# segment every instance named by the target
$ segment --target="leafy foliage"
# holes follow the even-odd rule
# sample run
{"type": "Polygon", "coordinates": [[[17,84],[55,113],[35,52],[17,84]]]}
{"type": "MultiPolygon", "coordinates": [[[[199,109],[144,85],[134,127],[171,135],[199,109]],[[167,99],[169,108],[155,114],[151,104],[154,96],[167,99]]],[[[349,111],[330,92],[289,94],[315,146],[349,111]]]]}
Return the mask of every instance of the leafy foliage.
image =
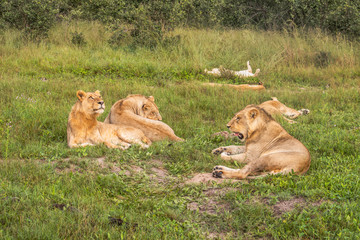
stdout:
{"type": "Polygon", "coordinates": [[[152,47],[163,40],[165,34],[176,26],[191,27],[229,27],[233,28],[254,27],[259,29],[276,30],[286,29],[291,31],[295,28],[318,28],[335,34],[341,32],[357,40],[360,35],[360,5],[358,1],[346,0],[339,0],[335,1],[329,0],[302,0],[298,1],[290,0],[277,1],[265,0],[246,1],[242,0],[186,0],[146,1],[106,0],[96,1],[92,0],[76,1],[64,0],[60,1],[50,0],[5,0],[0,3],[0,27],[15,27],[24,31],[32,36],[46,36],[50,28],[56,21],[77,19],[101,21],[113,29],[119,29],[123,24],[128,24],[133,32],[134,39],[133,44],[152,47]]]}
{"type": "Polygon", "coordinates": [[[8,26],[16,28],[24,31],[26,37],[28,37],[32,39],[36,39],[46,37],[50,29],[56,21],[56,14],[60,11],[56,0],[18,0],[14,1],[10,0],[5,0],[0,2],[0,18],[2,22],[7,24],[8,26]]]}

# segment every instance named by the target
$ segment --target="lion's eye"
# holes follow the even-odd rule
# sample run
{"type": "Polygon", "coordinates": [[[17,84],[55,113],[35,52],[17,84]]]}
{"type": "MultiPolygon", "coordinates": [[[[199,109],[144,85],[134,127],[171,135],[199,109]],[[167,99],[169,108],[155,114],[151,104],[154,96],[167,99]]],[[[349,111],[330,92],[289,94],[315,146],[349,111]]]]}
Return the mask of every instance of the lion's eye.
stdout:
{"type": "Polygon", "coordinates": [[[93,100],[95,99],[91,96],[90,95],[89,99],[93,100]]]}
{"type": "Polygon", "coordinates": [[[236,120],[238,121],[242,118],[239,117],[237,117],[236,120]]]}

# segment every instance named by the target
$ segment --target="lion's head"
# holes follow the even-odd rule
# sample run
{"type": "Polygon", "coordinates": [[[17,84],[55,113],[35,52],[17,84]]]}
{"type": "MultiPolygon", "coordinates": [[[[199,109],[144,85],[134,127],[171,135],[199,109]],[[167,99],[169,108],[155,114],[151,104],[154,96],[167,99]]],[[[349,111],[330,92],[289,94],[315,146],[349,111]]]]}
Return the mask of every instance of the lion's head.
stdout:
{"type": "Polygon", "coordinates": [[[227,123],[227,127],[242,141],[244,141],[248,138],[258,129],[262,127],[264,123],[271,119],[271,116],[268,114],[262,109],[254,105],[248,105],[242,110],[235,114],[235,116],[227,123]]]}
{"type": "Polygon", "coordinates": [[[154,120],[162,120],[162,118],[159,112],[159,110],[157,106],[154,101],[155,101],[153,96],[149,96],[144,100],[142,108],[141,115],[146,118],[154,120]]]}
{"type": "Polygon", "coordinates": [[[119,106],[121,110],[127,110],[131,109],[134,113],[143,117],[146,118],[154,120],[162,120],[162,118],[159,112],[159,110],[156,104],[155,105],[155,100],[153,96],[151,96],[147,97],[139,94],[132,94],[134,95],[129,95],[119,103],[119,106]]]}
{"type": "Polygon", "coordinates": [[[77,96],[79,100],[80,105],[83,112],[87,113],[89,115],[96,115],[96,116],[101,114],[104,112],[105,106],[104,102],[100,94],[100,91],[91,92],[87,92],[87,93],[81,90],[77,90],[77,96]]]}

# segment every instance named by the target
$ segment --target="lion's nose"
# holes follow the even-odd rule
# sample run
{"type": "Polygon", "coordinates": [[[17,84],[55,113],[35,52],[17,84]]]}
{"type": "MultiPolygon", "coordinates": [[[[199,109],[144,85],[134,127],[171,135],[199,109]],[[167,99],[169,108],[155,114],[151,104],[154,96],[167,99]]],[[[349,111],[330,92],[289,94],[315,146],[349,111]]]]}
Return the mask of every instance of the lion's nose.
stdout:
{"type": "Polygon", "coordinates": [[[100,101],[99,103],[98,101],[98,104],[103,105],[104,103],[104,101],[100,101]]]}
{"type": "Polygon", "coordinates": [[[230,128],[230,125],[227,125],[227,128],[230,128]]]}

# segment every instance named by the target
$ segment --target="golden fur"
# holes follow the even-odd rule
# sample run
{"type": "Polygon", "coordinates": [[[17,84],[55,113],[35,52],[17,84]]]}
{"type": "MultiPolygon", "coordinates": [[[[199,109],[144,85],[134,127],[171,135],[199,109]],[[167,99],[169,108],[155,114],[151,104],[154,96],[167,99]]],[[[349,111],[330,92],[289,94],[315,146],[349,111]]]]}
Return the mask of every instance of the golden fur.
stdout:
{"type": "Polygon", "coordinates": [[[203,85],[215,87],[220,87],[224,86],[232,88],[240,91],[247,90],[265,90],[265,88],[261,82],[258,84],[241,84],[237,85],[233,84],[228,84],[210,83],[203,83],[203,85]]]}
{"type": "Polygon", "coordinates": [[[296,110],[288,107],[280,102],[276,97],[272,97],[272,100],[267,101],[259,105],[260,108],[262,108],[268,113],[274,117],[277,116],[281,116],[287,121],[290,123],[294,123],[296,122],[287,118],[288,117],[292,119],[296,118],[301,115],[306,115],[310,113],[310,110],[306,109],[296,110]]]}
{"type": "Polygon", "coordinates": [[[151,143],[151,140],[146,137],[143,132],[135,128],[127,126],[118,126],[97,121],[97,117],[104,112],[105,106],[99,91],[85,93],[84,91],[80,90],[77,93],[78,100],[72,108],[68,118],[67,133],[67,138],[68,146],[72,148],[91,145],[95,145],[103,143],[110,148],[118,148],[125,149],[131,146],[131,143],[139,144],[144,148],[148,147],[151,143]]]}
{"type": "Polygon", "coordinates": [[[176,136],[173,130],[166,124],[161,121],[162,119],[157,106],[154,101],[154,96],[146,97],[142,95],[136,94],[134,95],[130,95],[125,98],[118,101],[112,106],[109,114],[104,122],[107,123],[119,125],[126,125],[134,127],[141,130],[151,141],[158,141],[166,139],[177,141],[183,141],[183,139],[176,136]]]}
{"type": "Polygon", "coordinates": [[[222,147],[212,150],[213,154],[221,154],[221,158],[225,160],[234,160],[243,163],[247,163],[247,165],[241,169],[233,169],[222,166],[215,166],[213,170],[213,177],[243,179],[250,175],[254,175],[267,173],[274,174],[279,173],[286,174],[293,171],[297,174],[304,174],[309,169],[310,163],[310,154],[306,147],[301,142],[290,135],[263,109],[254,105],[249,105],[235,115],[226,126],[237,135],[240,140],[245,141],[245,146],[233,146],[222,147]]]}

